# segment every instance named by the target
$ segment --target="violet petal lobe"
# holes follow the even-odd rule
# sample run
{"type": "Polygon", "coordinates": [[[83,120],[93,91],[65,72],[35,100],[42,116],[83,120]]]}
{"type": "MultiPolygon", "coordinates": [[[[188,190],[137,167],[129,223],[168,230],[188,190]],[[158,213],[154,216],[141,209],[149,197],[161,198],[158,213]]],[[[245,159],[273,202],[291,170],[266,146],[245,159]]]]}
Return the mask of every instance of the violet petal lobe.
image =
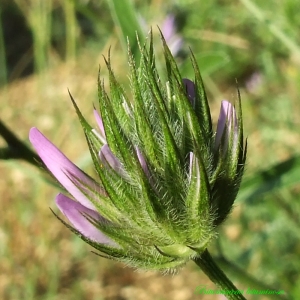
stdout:
{"type": "Polygon", "coordinates": [[[177,29],[176,23],[175,16],[171,14],[169,14],[163,23],[162,28],[162,32],[165,39],[170,50],[173,55],[176,55],[182,47],[183,43],[183,40],[180,35],[176,33],[177,29]]]}
{"type": "Polygon", "coordinates": [[[145,174],[149,179],[150,177],[150,173],[145,158],[142,153],[138,147],[135,148],[138,159],[143,170],[145,174]]]}
{"type": "Polygon", "coordinates": [[[96,109],[94,109],[94,116],[98,125],[98,126],[100,130],[100,134],[104,139],[105,141],[106,139],[106,137],[103,123],[102,119],[100,115],[96,109]]]}
{"type": "Polygon", "coordinates": [[[186,93],[193,107],[195,106],[195,95],[196,97],[195,90],[195,86],[194,82],[188,79],[184,78],[185,79],[182,79],[183,84],[185,88],[186,93]]]}
{"type": "Polygon", "coordinates": [[[169,14],[165,19],[162,26],[162,32],[164,37],[167,42],[171,39],[176,32],[175,16],[173,14],[169,14]]]}
{"type": "Polygon", "coordinates": [[[58,194],[56,198],[56,204],[60,210],[68,219],[72,224],[76,230],[78,230],[81,234],[94,241],[98,243],[104,244],[108,244],[112,246],[116,246],[115,242],[114,242],[104,234],[86,218],[89,217],[97,222],[108,222],[100,214],[95,211],[88,208],[78,202],[73,200],[62,194],[58,194]]]}
{"type": "Polygon", "coordinates": [[[95,209],[95,206],[93,204],[76,185],[79,181],[82,182],[81,186],[85,185],[93,187],[93,190],[100,190],[100,188],[97,184],[75,165],[53,144],[36,128],[31,128],[29,135],[29,138],[31,143],[46,166],[49,170],[69,193],[84,206],[90,209],[95,209]],[[72,176],[74,176],[74,180],[72,180],[72,176]]]}
{"type": "Polygon", "coordinates": [[[108,145],[109,144],[106,144],[102,146],[99,153],[99,157],[101,161],[102,161],[104,165],[109,166],[120,175],[124,175],[124,171],[123,167],[121,163],[115,156],[111,151],[108,145]]]}
{"type": "Polygon", "coordinates": [[[230,131],[232,127],[232,125],[234,126],[234,130],[236,129],[237,123],[236,115],[234,107],[231,103],[226,100],[223,100],[221,104],[220,112],[217,127],[215,141],[215,149],[217,149],[218,148],[220,144],[225,130],[225,125],[228,128],[226,133],[225,142],[228,143],[228,139],[230,135],[230,131]],[[233,124],[231,123],[234,122],[233,124]]]}

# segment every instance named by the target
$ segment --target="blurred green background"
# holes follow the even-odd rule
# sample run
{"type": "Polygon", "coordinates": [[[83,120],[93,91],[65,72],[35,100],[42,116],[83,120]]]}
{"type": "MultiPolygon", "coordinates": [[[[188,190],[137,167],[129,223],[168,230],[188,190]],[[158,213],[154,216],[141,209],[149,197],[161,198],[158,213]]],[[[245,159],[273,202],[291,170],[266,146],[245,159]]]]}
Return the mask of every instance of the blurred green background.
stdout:
{"type": "MultiPolygon", "coordinates": [[[[27,144],[29,127],[36,126],[82,168],[93,173],[85,140],[67,93],[68,87],[86,116],[94,125],[92,115],[93,103],[97,103],[97,75],[100,64],[102,78],[107,76],[102,57],[110,49],[115,73],[128,91],[126,42],[127,36],[132,43],[132,50],[137,56],[135,40],[136,30],[141,38],[153,27],[158,59],[162,57],[157,27],[163,28],[167,17],[175,17],[175,38],[184,41],[176,53],[176,58],[184,77],[192,77],[192,71],[188,56],[191,47],[198,60],[210,100],[214,123],[217,119],[220,101],[224,99],[237,100],[236,81],[241,91],[246,136],[249,144],[247,169],[236,204],[231,216],[219,230],[219,239],[210,246],[210,251],[239,289],[266,289],[284,290],[290,299],[300,299],[300,239],[299,196],[300,161],[298,145],[300,140],[300,34],[300,2],[296,0],[271,0],[267,1],[233,0],[168,0],[104,1],[98,0],[0,0],[0,118],[27,144]]],[[[155,299],[221,299],[221,296],[199,295],[194,293],[196,287],[205,283],[211,289],[216,288],[191,262],[177,276],[164,276],[154,273],[138,273],[120,264],[100,258],[90,252],[91,248],[71,233],[55,219],[49,208],[56,210],[53,200],[58,190],[49,184],[43,172],[20,160],[1,160],[0,167],[1,216],[0,221],[0,299],[95,299],[100,300],[155,299]]],[[[264,296],[246,296],[250,299],[269,299],[264,296]]],[[[5,141],[0,138],[0,147],[6,147],[5,141]]]]}

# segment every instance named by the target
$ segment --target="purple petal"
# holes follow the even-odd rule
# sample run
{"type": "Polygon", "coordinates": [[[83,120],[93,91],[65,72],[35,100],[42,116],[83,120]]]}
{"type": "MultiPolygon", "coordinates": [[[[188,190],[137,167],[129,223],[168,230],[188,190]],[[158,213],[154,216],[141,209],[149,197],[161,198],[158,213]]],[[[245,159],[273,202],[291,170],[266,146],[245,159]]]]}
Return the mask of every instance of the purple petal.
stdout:
{"type": "Polygon", "coordinates": [[[176,32],[175,17],[175,16],[171,14],[167,16],[163,23],[162,28],[162,32],[165,39],[167,43],[168,43],[171,38],[175,33],[176,32]]]}
{"type": "Polygon", "coordinates": [[[222,100],[221,106],[217,128],[215,140],[215,148],[216,150],[219,146],[221,142],[224,131],[226,132],[225,143],[229,144],[228,143],[228,140],[231,134],[232,126],[234,129],[234,135],[237,136],[237,120],[235,111],[234,107],[231,103],[226,100],[222,100]],[[227,127],[227,130],[225,131],[225,127],[227,127]]]}
{"type": "Polygon", "coordinates": [[[102,119],[100,115],[96,109],[94,109],[94,116],[98,125],[98,126],[100,130],[100,134],[106,139],[105,131],[104,128],[102,119]]]}
{"type": "Polygon", "coordinates": [[[78,187],[79,186],[84,189],[84,185],[90,187],[90,190],[98,192],[103,194],[104,193],[94,180],[89,177],[75,165],[54,145],[36,128],[31,128],[29,135],[30,142],[36,150],[38,154],[48,169],[73,197],[86,207],[91,209],[95,209],[95,207],[87,197],[83,193],[78,187]],[[76,182],[76,185],[73,183],[76,182]]]}
{"type": "Polygon", "coordinates": [[[104,223],[108,221],[95,211],[88,208],[84,206],[78,202],[73,200],[62,194],[58,194],[56,198],[56,203],[61,212],[65,215],[72,224],[76,230],[77,230],[83,235],[96,242],[104,244],[108,244],[112,246],[116,246],[116,244],[104,234],[87,219],[87,217],[90,217],[96,221],[100,223],[104,223]]]}
{"type": "Polygon", "coordinates": [[[183,80],[182,78],[183,84],[185,88],[186,93],[193,107],[195,106],[195,86],[194,82],[188,79],[184,78],[183,80]]]}
{"type": "Polygon", "coordinates": [[[175,16],[171,14],[169,14],[166,18],[162,26],[162,33],[171,52],[174,56],[178,53],[181,48],[182,48],[183,40],[180,35],[176,34],[177,28],[176,23],[175,16]]]}
{"type": "Polygon", "coordinates": [[[110,167],[114,170],[121,175],[124,175],[124,170],[122,165],[120,162],[111,151],[108,145],[109,144],[106,144],[102,146],[99,153],[99,157],[103,164],[110,167]]]}
{"type": "Polygon", "coordinates": [[[136,147],[136,151],[138,159],[143,170],[147,177],[150,178],[150,173],[145,159],[143,155],[139,149],[140,148],[136,147]]]}

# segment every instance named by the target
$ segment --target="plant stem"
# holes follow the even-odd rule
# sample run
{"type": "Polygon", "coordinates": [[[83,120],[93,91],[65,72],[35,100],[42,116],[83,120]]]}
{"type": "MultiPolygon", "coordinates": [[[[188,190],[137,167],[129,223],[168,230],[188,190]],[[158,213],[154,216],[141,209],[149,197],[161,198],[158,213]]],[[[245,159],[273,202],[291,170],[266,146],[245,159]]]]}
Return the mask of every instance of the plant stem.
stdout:
{"type": "Polygon", "coordinates": [[[243,291],[238,290],[225,274],[218,266],[213,259],[207,249],[201,254],[201,255],[193,259],[194,261],[210,279],[213,282],[223,291],[225,292],[226,291],[231,293],[226,294],[227,299],[238,300],[245,300],[246,298],[242,295],[243,291]],[[233,292],[236,291],[236,293],[233,292]]]}
{"type": "MultiPolygon", "coordinates": [[[[224,256],[222,256],[215,258],[215,259],[219,265],[223,268],[225,268],[227,272],[231,275],[239,278],[239,281],[245,285],[251,286],[251,288],[258,290],[264,291],[268,290],[271,291],[276,289],[272,287],[267,285],[263,282],[254,278],[239,267],[226,259],[224,256]]],[[[280,300],[289,299],[287,295],[285,294],[268,294],[269,299],[278,299],[280,300]]]]}
{"type": "Polygon", "coordinates": [[[43,164],[39,156],[35,153],[22,141],[0,120],[0,135],[6,142],[8,146],[4,148],[0,148],[0,159],[6,160],[11,159],[22,159],[33,165],[37,167],[39,167],[43,164]]]}

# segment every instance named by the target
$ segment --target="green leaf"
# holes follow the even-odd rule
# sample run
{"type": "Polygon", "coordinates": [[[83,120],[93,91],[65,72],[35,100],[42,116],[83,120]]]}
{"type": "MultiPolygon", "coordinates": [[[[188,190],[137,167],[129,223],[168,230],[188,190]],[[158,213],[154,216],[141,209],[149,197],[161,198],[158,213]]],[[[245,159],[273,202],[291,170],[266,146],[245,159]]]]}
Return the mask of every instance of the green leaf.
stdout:
{"type": "MultiPolygon", "coordinates": [[[[229,62],[229,57],[222,51],[216,51],[214,52],[201,52],[200,54],[196,54],[195,56],[195,60],[198,64],[202,75],[208,75],[219,69],[229,62]]],[[[187,60],[182,64],[181,69],[181,73],[184,74],[193,74],[193,70],[192,70],[190,61],[188,60],[187,60]]]]}
{"type": "Polygon", "coordinates": [[[115,23],[118,27],[118,30],[121,42],[124,47],[124,49],[127,53],[127,46],[129,43],[132,54],[138,62],[139,61],[140,53],[137,38],[138,35],[138,39],[142,44],[144,34],[137,17],[136,11],[130,0],[107,0],[111,13],[115,23]]]}

